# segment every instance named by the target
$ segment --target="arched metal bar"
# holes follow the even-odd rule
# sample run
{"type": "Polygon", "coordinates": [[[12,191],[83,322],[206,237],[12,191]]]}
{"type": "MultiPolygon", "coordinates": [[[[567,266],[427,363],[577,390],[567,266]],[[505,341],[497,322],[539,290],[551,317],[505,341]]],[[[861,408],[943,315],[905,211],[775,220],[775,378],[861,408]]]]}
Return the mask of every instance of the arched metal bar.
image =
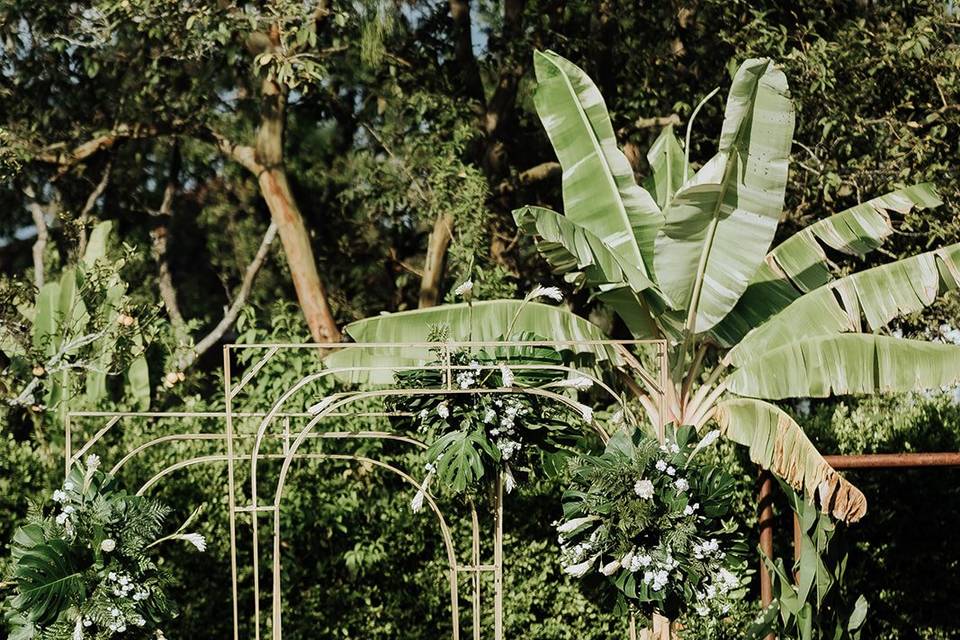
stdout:
{"type": "MultiPolygon", "coordinates": [[[[405,472],[387,463],[369,457],[346,454],[305,454],[302,458],[316,457],[326,459],[358,461],[380,467],[394,473],[413,486],[423,492],[425,500],[438,519],[447,555],[449,571],[449,582],[453,631],[453,640],[459,640],[459,615],[458,564],[451,532],[441,512],[432,495],[415,479],[405,472]]],[[[274,516],[273,583],[273,630],[276,638],[282,638],[282,593],[279,587],[281,575],[280,536],[280,499],[291,462],[296,456],[296,449],[304,441],[299,437],[285,458],[281,472],[281,479],[278,483],[278,495],[273,507],[274,516]]]]}
{"type": "MultiPolygon", "coordinates": [[[[168,442],[191,441],[226,440],[227,436],[221,432],[214,434],[175,434],[159,437],[140,445],[131,451],[111,468],[110,474],[114,475],[135,456],[154,446],[168,442]]],[[[313,433],[308,437],[320,439],[370,439],[391,440],[413,445],[419,448],[425,449],[429,446],[416,439],[386,432],[361,431],[363,432],[331,432],[313,433]]]]}
{"type": "MultiPolygon", "coordinates": [[[[501,395],[516,394],[545,396],[575,410],[579,410],[580,404],[564,396],[543,389],[533,388],[505,388],[503,389],[415,389],[385,390],[336,394],[327,398],[336,398],[320,411],[301,431],[290,447],[290,451],[281,468],[274,497],[273,508],[274,512],[273,619],[274,632],[279,635],[282,628],[282,603],[280,591],[277,587],[281,581],[280,546],[280,522],[279,511],[286,479],[294,456],[313,428],[332,411],[346,405],[360,400],[401,395],[434,395],[497,394],[501,395]]],[[[605,442],[609,436],[594,420],[589,423],[596,431],[605,442]]],[[[252,495],[252,513],[255,533],[257,528],[256,523],[257,503],[256,496],[252,495]]],[[[454,630],[454,640],[459,639],[459,627],[455,619],[454,630]]],[[[256,464],[258,450],[252,456],[252,464],[256,464]]],[[[254,554],[258,553],[258,544],[254,549],[254,554]]],[[[451,588],[456,589],[455,578],[451,588]]]]}

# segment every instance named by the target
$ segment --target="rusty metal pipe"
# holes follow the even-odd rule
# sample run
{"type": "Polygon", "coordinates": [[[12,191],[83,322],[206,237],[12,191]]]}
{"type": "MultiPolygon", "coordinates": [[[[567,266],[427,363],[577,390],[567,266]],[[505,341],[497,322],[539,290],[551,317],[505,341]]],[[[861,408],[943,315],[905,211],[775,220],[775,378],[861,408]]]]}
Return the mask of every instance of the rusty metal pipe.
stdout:
{"type": "Polygon", "coordinates": [[[875,469],[917,467],[945,467],[960,466],[960,452],[942,452],[940,453],[906,453],[884,454],[850,455],[833,455],[825,456],[826,461],[836,469],[875,469]]]}

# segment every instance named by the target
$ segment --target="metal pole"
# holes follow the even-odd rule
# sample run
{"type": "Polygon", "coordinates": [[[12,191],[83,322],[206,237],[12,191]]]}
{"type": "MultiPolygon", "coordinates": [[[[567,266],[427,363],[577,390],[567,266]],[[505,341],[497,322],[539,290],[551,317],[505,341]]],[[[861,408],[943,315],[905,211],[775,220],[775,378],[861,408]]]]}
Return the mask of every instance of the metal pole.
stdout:
{"type": "Polygon", "coordinates": [[[494,511],[495,523],[494,546],[494,634],[495,640],[503,640],[503,542],[503,481],[502,474],[498,474],[495,480],[494,511]]]}
{"type": "MultiPolygon", "coordinates": [[[[774,523],[773,502],[773,477],[768,471],[762,471],[760,475],[759,512],[760,544],[762,553],[769,558],[773,559],[773,527],[774,523]]],[[[762,606],[765,608],[771,604],[773,599],[772,578],[761,557],[760,576],[762,606]]],[[[765,640],[775,640],[775,634],[770,633],[765,640]]]]}
{"type": "Polygon", "coordinates": [[[224,390],[225,399],[227,447],[229,528],[231,551],[232,609],[233,613],[234,640],[239,640],[238,574],[237,563],[236,524],[233,435],[231,384],[231,372],[229,348],[225,346],[223,350],[224,390]]]}

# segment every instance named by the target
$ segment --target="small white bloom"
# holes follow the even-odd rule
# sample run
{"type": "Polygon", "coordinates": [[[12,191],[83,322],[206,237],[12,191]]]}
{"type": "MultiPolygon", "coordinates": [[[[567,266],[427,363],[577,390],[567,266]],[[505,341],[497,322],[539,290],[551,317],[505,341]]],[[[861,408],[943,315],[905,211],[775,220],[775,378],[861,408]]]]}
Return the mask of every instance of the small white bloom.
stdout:
{"type": "Polygon", "coordinates": [[[485,414],[483,419],[484,423],[490,424],[496,419],[497,415],[495,411],[491,408],[488,408],[485,414]]]}
{"type": "Polygon", "coordinates": [[[667,466],[666,470],[665,471],[667,475],[673,477],[676,473],[676,469],[672,466],[667,466]]]}
{"type": "Polygon", "coordinates": [[[425,408],[420,411],[418,415],[421,420],[425,420],[428,417],[429,413],[428,409],[425,408]]]}
{"type": "Polygon", "coordinates": [[[582,577],[588,573],[596,561],[598,556],[595,555],[583,562],[570,566],[564,567],[563,571],[567,574],[578,578],[582,577]]]}
{"type": "Polygon", "coordinates": [[[411,503],[411,508],[414,513],[417,513],[422,510],[425,497],[425,492],[421,489],[417,491],[411,503]]]}
{"type": "Polygon", "coordinates": [[[445,401],[439,404],[436,409],[437,413],[441,418],[446,419],[450,414],[449,407],[445,401]]]}
{"type": "Polygon", "coordinates": [[[90,454],[86,460],[86,465],[88,470],[92,470],[97,469],[100,465],[101,460],[99,456],[95,454],[90,454]]]}
{"type": "Polygon", "coordinates": [[[60,513],[56,518],[56,520],[57,524],[63,526],[67,521],[69,517],[70,516],[66,513],[60,513]]]}
{"type": "Polygon", "coordinates": [[[512,493],[516,485],[515,479],[510,465],[505,465],[505,481],[504,488],[508,494],[512,493]]]}
{"type": "Polygon", "coordinates": [[[206,550],[206,541],[203,535],[195,533],[188,534],[183,534],[182,539],[193,545],[198,551],[203,552],[206,550]]]}
{"type": "Polygon", "coordinates": [[[512,371],[506,364],[501,364],[499,367],[502,379],[502,386],[506,387],[510,387],[514,386],[515,379],[512,371]]]}
{"type": "Polygon", "coordinates": [[[689,490],[689,484],[687,480],[682,478],[678,478],[678,479],[674,481],[674,486],[678,492],[683,493],[689,490]]]}
{"type": "Polygon", "coordinates": [[[558,302],[563,301],[563,295],[561,291],[558,287],[546,287],[539,285],[528,294],[527,299],[530,300],[534,300],[542,297],[552,299],[558,302]]]}
{"type": "Polygon", "coordinates": [[[102,541],[100,547],[103,552],[109,553],[114,551],[116,547],[116,543],[114,539],[107,538],[102,541]]]}
{"type": "Polygon", "coordinates": [[[600,571],[603,575],[608,576],[612,575],[621,568],[620,565],[620,561],[614,560],[607,564],[602,567],[600,571]]]}
{"type": "Polygon", "coordinates": [[[455,288],[454,293],[456,296],[465,297],[469,296],[472,292],[473,286],[473,281],[468,279],[455,288]]]}
{"type": "Polygon", "coordinates": [[[658,460],[656,463],[656,469],[661,472],[662,472],[666,470],[668,465],[667,465],[666,461],[662,460],[658,460]]]}
{"type": "Polygon", "coordinates": [[[635,555],[633,551],[630,551],[621,558],[620,562],[620,566],[624,569],[630,569],[634,556],[635,555]]]}
{"type": "Polygon", "coordinates": [[[62,502],[66,500],[68,495],[63,491],[58,489],[53,492],[52,498],[54,502],[62,502]]]}
{"type": "Polygon", "coordinates": [[[74,490],[75,486],[73,482],[72,481],[68,481],[64,483],[64,490],[66,491],[70,491],[74,490]]]}
{"type": "Polygon", "coordinates": [[[572,532],[582,526],[597,519],[596,516],[586,516],[573,519],[563,523],[557,529],[558,533],[564,534],[572,532]]]}
{"type": "Polygon", "coordinates": [[[634,490],[637,496],[645,500],[651,500],[654,495],[654,485],[650,480],[642,479],[636,482],[634,486],[634,490]]]}

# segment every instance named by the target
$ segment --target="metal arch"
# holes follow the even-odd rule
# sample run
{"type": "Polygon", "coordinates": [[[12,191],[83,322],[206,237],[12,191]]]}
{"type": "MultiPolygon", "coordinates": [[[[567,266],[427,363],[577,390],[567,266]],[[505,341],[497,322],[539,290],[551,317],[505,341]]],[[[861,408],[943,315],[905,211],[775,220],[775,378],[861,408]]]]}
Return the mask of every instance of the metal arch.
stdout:
{"type": "MultiPolygon", "coordinates": [[[[285,483],[293,460],[299,448],[312,430],[329,412],[356,401],[370,398],[400,395],[450,395],[507,394],[538,395],[552,399],[573,409],[579,409],[578,403],[566,397],[543,389],[523,388],[505,388],[501,389],[435,389],[387,390],[334,394],[344,396],[332,402],[305,425],[291,445],[280,471],[274,496],[273,510],[274,518],[273,557],[273,630],[282,638],[282,593],[278,587],[281,583],[280,543],[281,539],[280,510],[285,483]]],[[[494,547],[495,593],[495,616],[496,638],[502,637],[502,479],[497,477],[496,519],[496,543],[494,547]]],[[[254,539],[257,540],[256,514],[259,508],[257,501],[255,479],[251,473],[251,513],[254,520],[254,539]]],[[[592,420],[591,425],[605,442],[610,436],[592,420]]],[[[459,619],[457,614],[454,623],[453,640],[459,640],[459,619]]],[[[255,466],[259,456],[256,448],[251,455],[251,463],[255,466]]],[[[451,597],[457,592],[455,578],[451,585],[451,597]]],[[[255,541],[254,550],[256,564],[259,546],[255,541]]],[[[453,603],[454,611],[458,611],[457,603],[453,603]]]]}
{"type": "MultiPolygon", "coordinates": [[[[439,507],[428,490],[407,473],[385,462],[364,456],[345,454],[307,454],[301,457],[337,460],[346,460],[366,463],[383,468],[399,476],[406,482],[423,492],[425,500],[438,519],[447,555],[449,570],[449,581],[453,635],[453,640],[459,640],[459,607],[458,574],[460,568],[457,560],[451,532],[439,507]]],[[[274,638],[282,638],[282,612],[281,608],[282,590],[278,587],[281,583],[280,526],[280,506],[283,484],[299,443],[294,444],[290,453],[285,456],[283,469],[281,473],[282,478],[278,485],[278,495],[272,508],[274,520],[273,571],[273,591],[272,595],[273,607],[272,617],[274,638]]],[[[256,514],[257,510],[254,504],[252,514],[256,514]]]]}
{"type": "MultiPolygon", "coordinates": [[[[226,454],[201,455],[169,463],[141,486],[137,494],[143,495],[164,478],[184,468],[207,463],[227,463],[234,626],[234,638],[239,639],[239,611],[236,530],[238,513],[250,513],[255,524],[259,511],[274,511],[274,559],[280,565],[276,544],[280,537],[279,518],[286,482],[295,459],[342,460],[367,463],[399,475],[408,484],[418,486],[412,475],[386,462],[369,457],[343,453],[300,452],[303,443],[312,438],[371,438],[397,441],[423,449],[428,445],[400,433],[385,431],[314,431],[321,420],[337,416],[410,416],[409,412],[336,411],[364,399],[405,395],[520,394],[545,397],[578,413],[583,404],[546,388],[515,387],[456,389],[452,373],[477,367],[468,365],[455,365],[450,361],[451,349],[462,347],[544,347],[560,350],[565,346],[602,346],[609,362],[597,361],[597,366],[622,368],[646,388],[647,397],[638,385],[636,391],[660,435],[667,406],[668,366],[666,344],[659,340],[585,341],[467,341],[398,343],[225,345],[223,369],[224,412],[73,412],[66,414],[66,470],[92,448],[124,417],[179,417],[225,419],[226,431],[218,433],[159,434],[125,454],[110,471],[114,474],[136,456],[156,446],[174,442],[201,441],[226,444],[226,454]],[[284,392],[266,413],[234,411],[234,401],[282,349],[373,349],[383,347],[403,349],[441,348],[446,361],[428,364],[327,369],[305,376],[284,392]],[[289,399],[311,382],[339,373],[418,370],[431,369],[441,373],[441,389],[390,389],[331,394],[332,400],[319,414],[281,411],[289,399]],[[260,459],[282,461],[272,506],[257,505],[256,470],[260,459]],[[73,453],[70,421],[72,417],[94,414],[108,418],[108,423],[73,453]],[[249,463],[253,501],[248,505],[237,505],[235,463],[249,463]],[[239,351],[254,348],[267,351],[245,364],[246,371],[234,387],[231,378],[231,350],[239,351]],[[628,347],[632,345],[657,346],[658,377],[651,374],[628,347]],[[262,453],[264,438],[283,438],[283,453],[262,453]],[[311,418],[301,429],[290,447],[289,418],[311,418]],[[234,430],[233,419],[260,418],[254,434],[246,423],[240,433],[234,430]],[[270,432],[272,424],[283,417],[283,434],[270,432]],[[253,451],[246,450],[253,439],[253,451]]],[[[476,507],[470,503],[472,537],[471,564],[458,565],[452,535],[435,498],[426,492],[424,497],[439,520],[451,570],[451,614],[454,618],[454,639],[460,638],[458,573],[468,573],[473,587],[473,640],[480,639],[480,582],[483,571],[494,573],[494,638],[503,639],[502,613],[503,573],[503,477],[496,477],[494,487],[493,564],[481,564],[479,529],[476,507]]],[[[513,371],[546,370],[570,373],[588,378],[619,406],[626,408],[626,400],[590,368],[582,369],[565,365],[512,363],[513,358],[505,355],[503,364],[513,371]]],[[[281,639],[282,595],[278,573],[274,582],[274,612],[281,624],[275,624],[274,638],[281,639]]],[[[255,580],[256,634],[260,638],[259,577],[255,580]]],[[[608,437],[601,424],[591,421],[590,425],[604,441],[608,437]]],[[[259,544],[253,561],[254,573],[259,574],[259,544]]],[[[493,372],[501,364],[485,363],[479,369],[493,372]]],[[[253,525],[253,534],[256,540],[258,527],[253,525]]]]}

